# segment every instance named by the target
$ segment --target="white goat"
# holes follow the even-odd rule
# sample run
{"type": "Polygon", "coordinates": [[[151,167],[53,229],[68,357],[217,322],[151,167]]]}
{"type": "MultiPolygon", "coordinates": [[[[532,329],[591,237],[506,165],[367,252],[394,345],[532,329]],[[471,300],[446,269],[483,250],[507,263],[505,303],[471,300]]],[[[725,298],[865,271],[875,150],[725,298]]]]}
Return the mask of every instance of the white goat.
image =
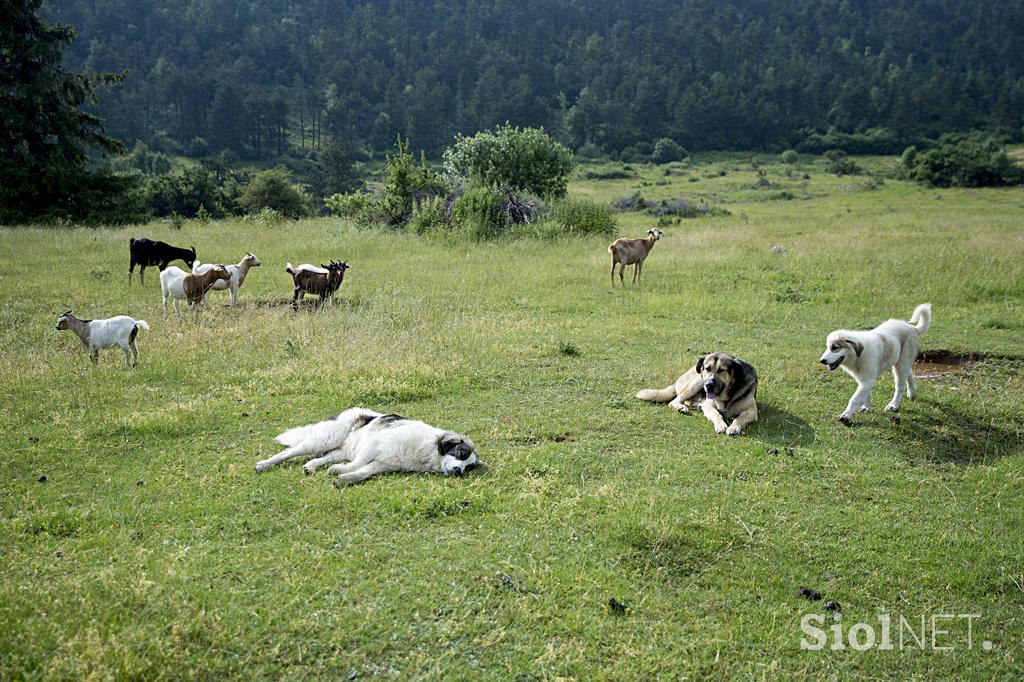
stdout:
{"type": "Polygon", "coordinates": [[[626,265],[635,264],[632,283],[639,283],[643,263],[655,243],[663,234],[658,228],[651,228],[648,232],[649,237],[643,239],[629,238],[619,238],[608,247],[608,251],[611,255],[611,281],[614,286],[615,265],[620,264],[619,274],[620,281],[624,287],[623,271],[626,265]]]}
{"type": "Polygon", "coordinates": [[[178,300],[186,300],[193,313],[194,322],[198,323],[200,308],[208,291],[217,280],[230,281],[231,275],[223,265],[213,265],[209,270],[201,274],[188,273],[175,266],[168,266],[160,275],[164,313],[166,314],[168,297],[172,299],[176,313],[180,317],[178,300]]]}
{"type": "MultiPolygon", "coordinates": [[[[231,307],[235,306],[239,289],[246,277],[250,268],[262,265],[260,260],[253,253],[247,253],[237,265],[229,265],[225,266],[231,276],[230,281],[216,280],[209,290],[230,290],[231,307]]],[[[197,259],[192,268],[192,274],[202,274],[214,268],[214,264],[201,264],[197,259]]]]}
{"type": "Polygon", "coordinates": [[[55,327],[58,330],[70,329],[78,335],[88,353],[94,365],[98,364],[99,349],[120,347],[124,353],[126,368],[137,366],[138,352],[135,342],[139,327],[145,330],[151,329],[147,322],[122,315],[106,319],[83,320],[76,317],[69,310],[60,316],[55,327]],[[130,352],[134,359],[129,363],[130,352]]]}

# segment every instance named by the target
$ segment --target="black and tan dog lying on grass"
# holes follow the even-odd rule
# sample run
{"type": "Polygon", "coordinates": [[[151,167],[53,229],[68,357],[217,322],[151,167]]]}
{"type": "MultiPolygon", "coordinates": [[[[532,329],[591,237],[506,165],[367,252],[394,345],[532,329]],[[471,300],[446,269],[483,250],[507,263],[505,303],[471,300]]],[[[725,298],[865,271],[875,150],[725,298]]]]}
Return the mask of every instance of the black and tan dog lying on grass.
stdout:
{"type": "Polygon", "coordinates": [[[636,398],[653,402],[669,402],[669,406],[681,413],[689,413],[689,407],[700,406],[705,416],[714,424],[717,434],[739,435],[744,427],[757,419],[756,395],[758,380],[754,368],[746,362],[724,353],[716,352],[700,357],[696,365],[679,378],[674,385],[661,389],[643,389],[637,393],[636,398]],[[727,426],[726,420],[733,420],[727,426]]]}

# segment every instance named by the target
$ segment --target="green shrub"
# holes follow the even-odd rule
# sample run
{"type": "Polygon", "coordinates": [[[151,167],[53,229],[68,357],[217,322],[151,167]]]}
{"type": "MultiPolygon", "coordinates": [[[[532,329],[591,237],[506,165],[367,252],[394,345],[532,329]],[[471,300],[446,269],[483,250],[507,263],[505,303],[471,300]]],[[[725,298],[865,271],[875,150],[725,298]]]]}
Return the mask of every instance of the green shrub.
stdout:
{"type": "Polygon", "coordinates": [[[342,217],[356,217],[366,209],[369,202],[367,194],[360,192],[354,192],[345,194],[340,193],[331,195],[324,200],[324,205],[332,215],[342,217]]]}
{"type": "Polygon", "coordinates": [[[799,155],[796,151],[792,149],[788,149],[780,154],[780,159],[782,163],[787,164],[795,164],[799,162],[799,155]]]}
{"type": "Polygon", "coordinates": [[[218,184],[213,174],[204,166],[187,167],[177,174],[158,176],[149,179],[145,191],[147,203],[156,216],[168,216],[175,213],[183,217],[192,218],[196,216],[200,206],[204,207],[212,217],[222,217],[226,212],[225,205],[227,198],[223,189],[218,184]]]}
{"type": "MultiPolygon", "coordinates": [[[[575,154],[579,158],[587,160],[596,160],[604,157],[605,155],[602,149],[596,145],[588,142],[582,145],[576,149],[575,154]]],[[[630,161],[637,161],[641,159],[631,158],[630,161]]]]}
{"type": "Polygon", "coordinates": [[[378,220],[392,226],[403,226],[412,216],[414,205],[428,197],[446,195],[449,190],[448,185],[441,176],[428,167],[425,156],[421,153],[420,163],[416,164],[408,150],[410,144],[399,136],[396,146],[396,152],[387,156],[385,185],[379,201],[375,207],[378,220]]]}
{"type": "Polygon", "coordinates": [[[680,145],[675,141],[668,137],[658,139],[655,143],[651,156],[651,160],[657,164],[663,164],[676,161],[680,161],[688,156],[688,152],[680,145]]]}
{"type": "Polygon", "coordinates": [[[900,159],[901,170],[906,177],[932,186],[945,187],[956,186],[965,187],[1008,186],[1024,182],[1024,169],[1015,165],[995,139],[977,134],[964,135],[950,134],[941,136],[933,148],[920,152],[913,147],[906,149],[900,159]]]}
{"type": "Polygon", "coordinates": [[[282,169],[273,169],[260,172],[253,177],[238,200],[239,206],[248,213],[255,213],[264,208],[273,209],[286,218],[300,218],[307,214],[308,200],[302,191],[291,182],[288,172],[282,169]]]}
{"type": "Polygon", "coordinates": [[[598,204],[586,199],[564,198],[555,203],[553,207],[553,216],[563,235],[572,236],[589,236],[593,235],[608,236],[615,234],[618,226],[612,209],[608,206],[598,204]]]}
{"type": "Polygon", "coordinates": [[[463,235],[476,240],[490,239],[501,235],[507,227],[507,217],[501,209],[503,195],[495,189],[484,185],[471,185],[453,203],[453,226],[463,235]]]}
{"type": "Polygon", "coordinates": [[[435,196],[425,198],[416,205],[408,222],[407,228],[417,234],[439,233],[448,231],[449,227],[447,220],[447,203],[444,197],[435,196]]]}
{"type": "Polygon", "coordinates": [[[845,151],[837,149],[833,149],[825,152],[823,155],[827,162],[826,167],[827,171],[840,176],[847,175],[857,175],[861,173],[862,169],[853,160],[848,158],[845,151]]]}
{"type": "Polygon", "coordinates": [[[519,128],[507,124],[496,128],[494,132],[484,131],[470,137],[457,136],[455,144],[444,152],[445,171],[451,178],[474,182],[480,185],[508,187],[514,191],[530,193],[542,197],[566,195],[569,174],[574,164],[571,151],[551,138],[540,128],[519,128]]]}
{"type": "Polygon", "coordinates": [[[273,208],[265,207],[255,212],[247,214],[242,218],[242,222],[248,225],[255,225],[265,227],[269,227],[276,226],[283,222],[286,218],[282,213],[273,208]]]}

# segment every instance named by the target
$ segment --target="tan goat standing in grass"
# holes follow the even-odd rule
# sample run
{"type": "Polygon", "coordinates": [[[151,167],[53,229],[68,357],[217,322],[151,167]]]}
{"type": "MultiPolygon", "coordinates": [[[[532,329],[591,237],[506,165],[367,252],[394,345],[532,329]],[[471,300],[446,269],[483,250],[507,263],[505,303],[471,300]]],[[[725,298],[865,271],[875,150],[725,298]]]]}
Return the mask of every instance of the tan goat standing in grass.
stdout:
{"type": "Polygon", "coordinates": [[[638,283],[640,279],[643,263],[655,243],[663,234],[659,229],[653,228],[648,231],[648,237],[643,239],[629,238],[619,238],[608,247],[608,251],[611,255],[611,281],[614,286],[615,265],[620,264],[619,274],[620,281],[624,287],[623,271],[626,265],[634,264],[633,283],[638,283]]]}

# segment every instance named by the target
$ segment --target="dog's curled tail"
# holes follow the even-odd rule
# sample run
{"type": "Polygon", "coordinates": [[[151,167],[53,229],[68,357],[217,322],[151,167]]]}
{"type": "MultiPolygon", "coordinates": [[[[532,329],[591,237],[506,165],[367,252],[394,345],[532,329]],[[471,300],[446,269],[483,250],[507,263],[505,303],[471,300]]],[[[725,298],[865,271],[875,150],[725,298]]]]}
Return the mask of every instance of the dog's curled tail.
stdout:
{"type": "Polygon", "coordinates": [[[643,389],[638,392],[635,397],[641,400],[660,403],[668,402],[676,397],[675,385],[671,385],[663,389],[643,389]]]}
{"type": "Polygon", "coordinates": [[[916,307],[910,320],[910,324],[914,325],[918,335],[925,333],[928,329],[930,325],[932,315],[930,303],[925,303],[916,307]]]}
{"type": "Polygon", "coordinates": [[[135,320],[136,327],[141,328],[146,331],[150,331],[150,325],[144,320],[135,320]]]}

